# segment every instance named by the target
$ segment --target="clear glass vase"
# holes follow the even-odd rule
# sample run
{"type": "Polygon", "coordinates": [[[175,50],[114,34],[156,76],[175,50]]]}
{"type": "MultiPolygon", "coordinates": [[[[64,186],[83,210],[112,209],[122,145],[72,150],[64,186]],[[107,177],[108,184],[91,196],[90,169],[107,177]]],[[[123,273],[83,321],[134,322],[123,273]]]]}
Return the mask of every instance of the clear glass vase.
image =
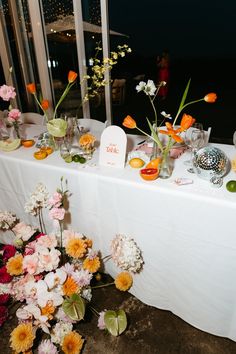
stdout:
{"type": "Polygon", "coordinates": [[[159,178],[166,179],[171,177],[173,169],[173,159],[169,156],[169,152],[164,152],[162,156],[162,160],[160,166],[159,178]]]}

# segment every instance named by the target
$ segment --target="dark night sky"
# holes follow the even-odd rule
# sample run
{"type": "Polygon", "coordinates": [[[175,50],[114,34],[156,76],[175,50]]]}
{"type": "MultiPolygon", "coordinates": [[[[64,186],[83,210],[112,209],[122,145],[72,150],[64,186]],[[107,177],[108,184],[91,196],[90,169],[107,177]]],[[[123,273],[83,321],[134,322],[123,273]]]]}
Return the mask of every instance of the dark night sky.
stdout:
{"type": "Polygon", "coordinates": [[[126,40],[135,51],[146,54],[146,56],[155,55],[164,49],[168,49],[172,57],[227,57],[236,58],[236,0],[211,0],[209,1],[201,0],[119,0],[119,1],[109,0],[110,28],[129,35],[130,37],[128,41],[126,40]]]}

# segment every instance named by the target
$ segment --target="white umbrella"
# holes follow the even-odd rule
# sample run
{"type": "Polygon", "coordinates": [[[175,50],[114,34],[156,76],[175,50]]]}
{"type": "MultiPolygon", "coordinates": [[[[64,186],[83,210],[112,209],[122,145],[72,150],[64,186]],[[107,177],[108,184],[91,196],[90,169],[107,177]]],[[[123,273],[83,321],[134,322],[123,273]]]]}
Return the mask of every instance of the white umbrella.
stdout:
{"type": "MultiPolygon", "coordinates": [[[[69,15],[64,17],[60,17],[55,21],[48,24],[46,24],[46,33],[49,34],[72,30],[75,30],[74,16],[73,15],[69,15]]],[[[83,27],[84,31],[95,33],[102,33],[102,27],[88,22],[83,21],[83,27]]],[[[111,30],[110,29],[110,34],[115,35],[128,37],[127,35],[111,30]]]]}

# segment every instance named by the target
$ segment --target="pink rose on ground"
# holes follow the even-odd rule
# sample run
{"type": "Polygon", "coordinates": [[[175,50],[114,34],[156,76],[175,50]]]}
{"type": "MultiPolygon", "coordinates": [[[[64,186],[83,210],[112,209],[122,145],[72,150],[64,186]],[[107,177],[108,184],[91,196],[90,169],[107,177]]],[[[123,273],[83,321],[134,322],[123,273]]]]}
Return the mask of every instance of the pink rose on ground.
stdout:
{"type": "Polygon", "coordinates": [[[42,246],[48,248],[55,248],[57,245],[57,240],[55,235],[53,234],[49,235],[46,235],[37,240],[37,246],[42,246]]]}
{"type": "Polygon", "coordinates": [[[35,254],[30,255],[26,255],[23,260],[23,269],[29,273],[31,275],[35,274],[39,272],[40,272],[38,268],[38,261],[39,263],[38,255],[34,253],[35,254]]]}
{"type": "Polygon", "coordinates": [[[31,254],[35,253],[36,240],[34,241],[33,241],[27,244],[25,248],[24,255],[24,256],[29,255],[33,255],[31,254]]]}
{"type": "Polygon", "coordinates": [[[0,325],[1,327],[6,320],[8,316],[8,314],[7,307],[2,305],[0,305],[0,325]]]}
{"type": "Polygon", "coordinates": [[[11,282],[12,278],[12,276],[8,273],[7,272],[6,266],[4,266],[0,268],[0,283],[7,283],[11,282]]]}
{"type": "Polygon", "coordinates": [[[9,111],[8,115],[8,119],[10,122],[14,122],[19,120],[21,113],[18,109],[11,109],[13,110],[9,111]]]}
{"type": "Polygon", "coordinates": [[[8,294],[1,294],[0,297],[0,305],[3,305],[7,303],[10,298],[10,295],[8,294]]]}
{"type": "Polygon", "coordinates": [[[51,198],[50,198],[48,202],[50,206],[53,206],[55,208],[61,207],[60,206],[62,203],[62,194],[57,192],[55,192],[51,198]]]}
{"type": "Polygon", "coordinates": [[[0,88],[0,97],[5,101],[9,101],[10,99],[14,99],[16,95],[15,88],[11,86],[3,85],[0,88]]]}
{"type": "Polygon", "coordinates": [[[2,249],[3,251],[3,261],[5,262],[10,258],[14,256],[16,252],[16,248],[14,246],[10,245],[5,245],[5,247],[4,245],[2,249]]]}
{"type": "Polygon", "coordinates": [[[49,212],[49,217],[54,220],[63,220],[65,215],[65,209],[63,208],[52,208],[49,212]]]}

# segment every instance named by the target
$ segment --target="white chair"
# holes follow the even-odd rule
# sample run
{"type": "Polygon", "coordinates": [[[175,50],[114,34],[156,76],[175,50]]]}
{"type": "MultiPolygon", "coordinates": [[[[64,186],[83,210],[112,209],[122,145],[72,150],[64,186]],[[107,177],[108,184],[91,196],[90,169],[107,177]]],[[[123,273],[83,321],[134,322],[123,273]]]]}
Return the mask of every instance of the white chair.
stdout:
{"type": "Polygon", "coordinates": [[[45,117],[42,115],[38,113],[32,112],[23,112],[25,113],[21,113],[21,119],[22,123],[27,124],[45,125],[46,124],[45,117]]]}
{"type": "Polygon", "coordinates": [[[96,132],[100,134],[101,134],[106,127],[107,123],[107,121],[103,122],[93,119],[87,118],[80,118],[82,119],[78,119],[78,125],[82,133],[83,132],[90,131],[91,133],[96,132]]]}

